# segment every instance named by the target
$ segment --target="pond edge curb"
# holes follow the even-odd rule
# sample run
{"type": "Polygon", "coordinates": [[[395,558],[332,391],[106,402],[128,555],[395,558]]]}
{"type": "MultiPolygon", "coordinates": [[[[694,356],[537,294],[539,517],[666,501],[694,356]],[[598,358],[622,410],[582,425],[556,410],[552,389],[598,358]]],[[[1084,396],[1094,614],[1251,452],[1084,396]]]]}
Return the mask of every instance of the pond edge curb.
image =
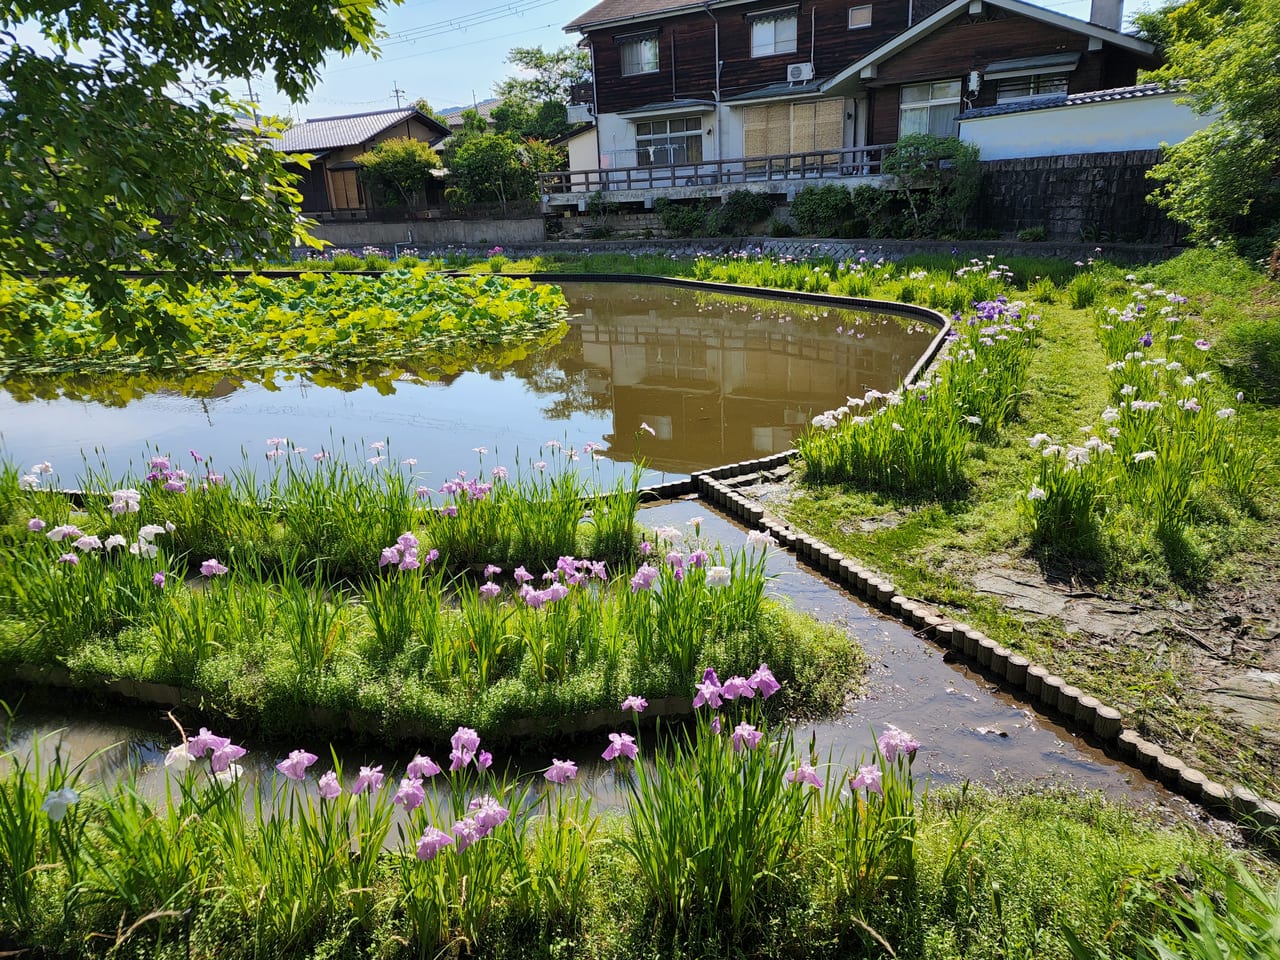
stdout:
{"type": "Polygon", "coordinates": [[[773,536],[779,546],[795,554],[798,560],[840,585],[852,595],[913,629],[916,636],[931,642],[1042,713],[1050,713],[1074,732],[1101,746],[1109,755],[1136,769],[1187,800],[1249,828],[1280,829],[1280,802],[1268,799],[1239,784],[1228,787],[1162,749],[1125,724],[1123,714],[1023,656],[1009,650],[970,625],[946,617],[938,610],[897,592],[892,580],[849,559],[816,537],[796,530],[735,489],[740,484],[772,479],[768,473],[788,466],[797,453],[793,450],[757,460],[746,461],[696,473],[690,481],[647,489],[681,488],[680,497],[692,493],[734,519],[773,536]]]}

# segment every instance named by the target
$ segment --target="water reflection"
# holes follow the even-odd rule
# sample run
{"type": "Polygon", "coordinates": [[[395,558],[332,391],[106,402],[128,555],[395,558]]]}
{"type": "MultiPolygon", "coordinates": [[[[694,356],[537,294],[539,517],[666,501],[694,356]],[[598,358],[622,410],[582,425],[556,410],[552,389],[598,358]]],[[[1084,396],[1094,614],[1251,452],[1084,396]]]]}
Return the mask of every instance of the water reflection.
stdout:
{"type": "Polygon", "coordinates": [[[279,371],[260,379],[211,373],[163,377],[74,377],[6,382],[0,392],[0,440],[5,455],[21,465],[48,459],[64,471],[81,460],[81,450],[95,450],[116,474],[151,447],[175,455],[194,447],[226,468],[240,464],[243,450],[256,460],[266,437],[284,435],[314,450],[332,438],[390,438],[398,456],[416,458],[429,476],[443,477],[474,466],[474,446],[531,454],[547,439],[601,443],[615,461],[643,455],[655,471],[681,473],[786,449],[814,412],[842,403],[846,396],[894,386],[926,348],[935,331],[904,318],[639,284],[576,283],[563,285],[574,317],[562,341],[483,362],[453,356],[385,367],[366,365],[335,370],[279,371]]]}

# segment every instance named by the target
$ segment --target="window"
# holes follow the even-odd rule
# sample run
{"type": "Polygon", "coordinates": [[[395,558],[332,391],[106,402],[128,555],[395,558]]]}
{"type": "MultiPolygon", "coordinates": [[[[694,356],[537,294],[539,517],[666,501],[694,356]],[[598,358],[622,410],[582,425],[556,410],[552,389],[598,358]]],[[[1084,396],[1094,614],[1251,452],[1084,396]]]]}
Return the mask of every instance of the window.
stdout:
{"type": "Polygon", "coordinates": [[[654,36],[624,40],[620,44],[622,76],[627,76],[655,72],[659,69],[658,39],[654,36]]]}
{"type": "Polygon", "coordinates": [[[913,85],[904,85],[901,90],[899,137],[914,133],[922,133],[945,137],[957,136],[957,119],[960,112],[961,94],[961,80],[949,80],[913,85]]]}
{"type": "MultiPolygon", "coordinates": [[[[743,109],[743,157],[751,158],[842,150],[846,107],[843,97],[822,100],[792,103],[774,103],[749,106],[743,109]]],[[[754,173],[765,169],[762,162],[747,162],[747,170],[754,173]]]]}
{"type": "Polygon", "coordinates": [[[848,29],[853,30],[868,27],[872,24],[872,6],[868,4],[859,6],[850,7],[848,13],[848,29]]]}
{"type": "Polygon", "coordinates": [[[770,14],[763,14],[751,20],[751,57],[765,57],[784,54],[795,54],[797,47],[797,15],[794,9],[770,14]]]}
{"type": "Polygon", "coordinates": [[[997,102],[1004,102],[1012,100],[1066,93],[1068,88],[1068,76],[1065,72],[1053,74],[1038,74],[999,80],[997,87],[997,102]]]}
{"type": "Polygon", "coordinates": [[[696,117],[645,121],[636,123],[637,166],[650,166],[697,163],[702,161],[702,140],[701,119],[696,117]]]}

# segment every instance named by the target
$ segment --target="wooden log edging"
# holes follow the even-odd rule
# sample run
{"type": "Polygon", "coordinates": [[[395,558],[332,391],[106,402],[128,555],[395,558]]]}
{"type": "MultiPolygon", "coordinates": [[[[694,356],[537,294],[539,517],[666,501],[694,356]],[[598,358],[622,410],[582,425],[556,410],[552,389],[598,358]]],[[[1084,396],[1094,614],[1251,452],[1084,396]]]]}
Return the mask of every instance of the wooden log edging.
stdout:
{"type": "Polygon", "coordinates": [[[970,625],[947,618],[938,611],[898,592],[891,580],[841,554],[816,537],[796,530],[727,483],[728,478],[748,483],[789,462],[795,450],[769,457],[700,472],[692,477],[697,497],[747,526],[771,534],[779,546],[795,553],[798,559],[879,610],[914,628],[916,633],[997,680],[1003,688],[1040,709],[1054,714],[1067,726],[1102,746],[1106,752],[1162,783],[1168,789],[1220,816],[1260,829],[1280,829],[1280,802],[1262,797],[1240,785],[1226,786],[1142,737],[1138,731],[1126,726],[1122,712],[997,642],[970,625]]]}
{"type": "MultiPolygon", "coordinates": [[[[213,696],[209,691],[169,684],[100,675],[75,675],[67,667],[13,663],[10,676],[21,684],[51,691],[74,690],[136,706],[158,706],[166,709],[195,708],[235,723],[244,720],[209,703],[213,696]]],[[[309,730],[324,736],[351,735],[360,738],[374,737],[392,744],[423,741],[448,734],[430,730],[422,721],[400,718],[389,724],[379,712],[355,708],[342,710],[317,705],[303,709],[299,718],[309,730]]],[[[619,707],[602,707],[585,713],[554,718],[525,717],[503,723],[501,731],[483,731],[486,739],[508,744],[522,740],[556,737],[576,738],[618,729],[622,716],[619,707]]],[[[658,718],[681,721],[695,715],[689,695],[652,698],[638,722],[651,727],[658,718]]]]}

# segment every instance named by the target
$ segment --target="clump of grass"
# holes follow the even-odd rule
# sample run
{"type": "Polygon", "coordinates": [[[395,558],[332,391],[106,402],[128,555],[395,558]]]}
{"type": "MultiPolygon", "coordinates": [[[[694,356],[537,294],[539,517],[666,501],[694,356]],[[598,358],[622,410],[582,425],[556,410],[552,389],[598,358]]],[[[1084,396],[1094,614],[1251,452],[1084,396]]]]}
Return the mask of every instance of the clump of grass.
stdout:
{"type": "Polygon", "coordinates": [[[1026,305],[1002,299],[978,303],[970,320],[953,328],[947,359],[930,379],[886,395],[874,392],[815,418],[811,429],[798,438],[797,447],[805,462],[807,479],[815,483],[843,483],[897,495],[948,498],[962,492],[966,483],[965,467],[971,440],[992,440],[1017,413],[1036,340],[1036,318],[1022,315],[1026,305]]]}

